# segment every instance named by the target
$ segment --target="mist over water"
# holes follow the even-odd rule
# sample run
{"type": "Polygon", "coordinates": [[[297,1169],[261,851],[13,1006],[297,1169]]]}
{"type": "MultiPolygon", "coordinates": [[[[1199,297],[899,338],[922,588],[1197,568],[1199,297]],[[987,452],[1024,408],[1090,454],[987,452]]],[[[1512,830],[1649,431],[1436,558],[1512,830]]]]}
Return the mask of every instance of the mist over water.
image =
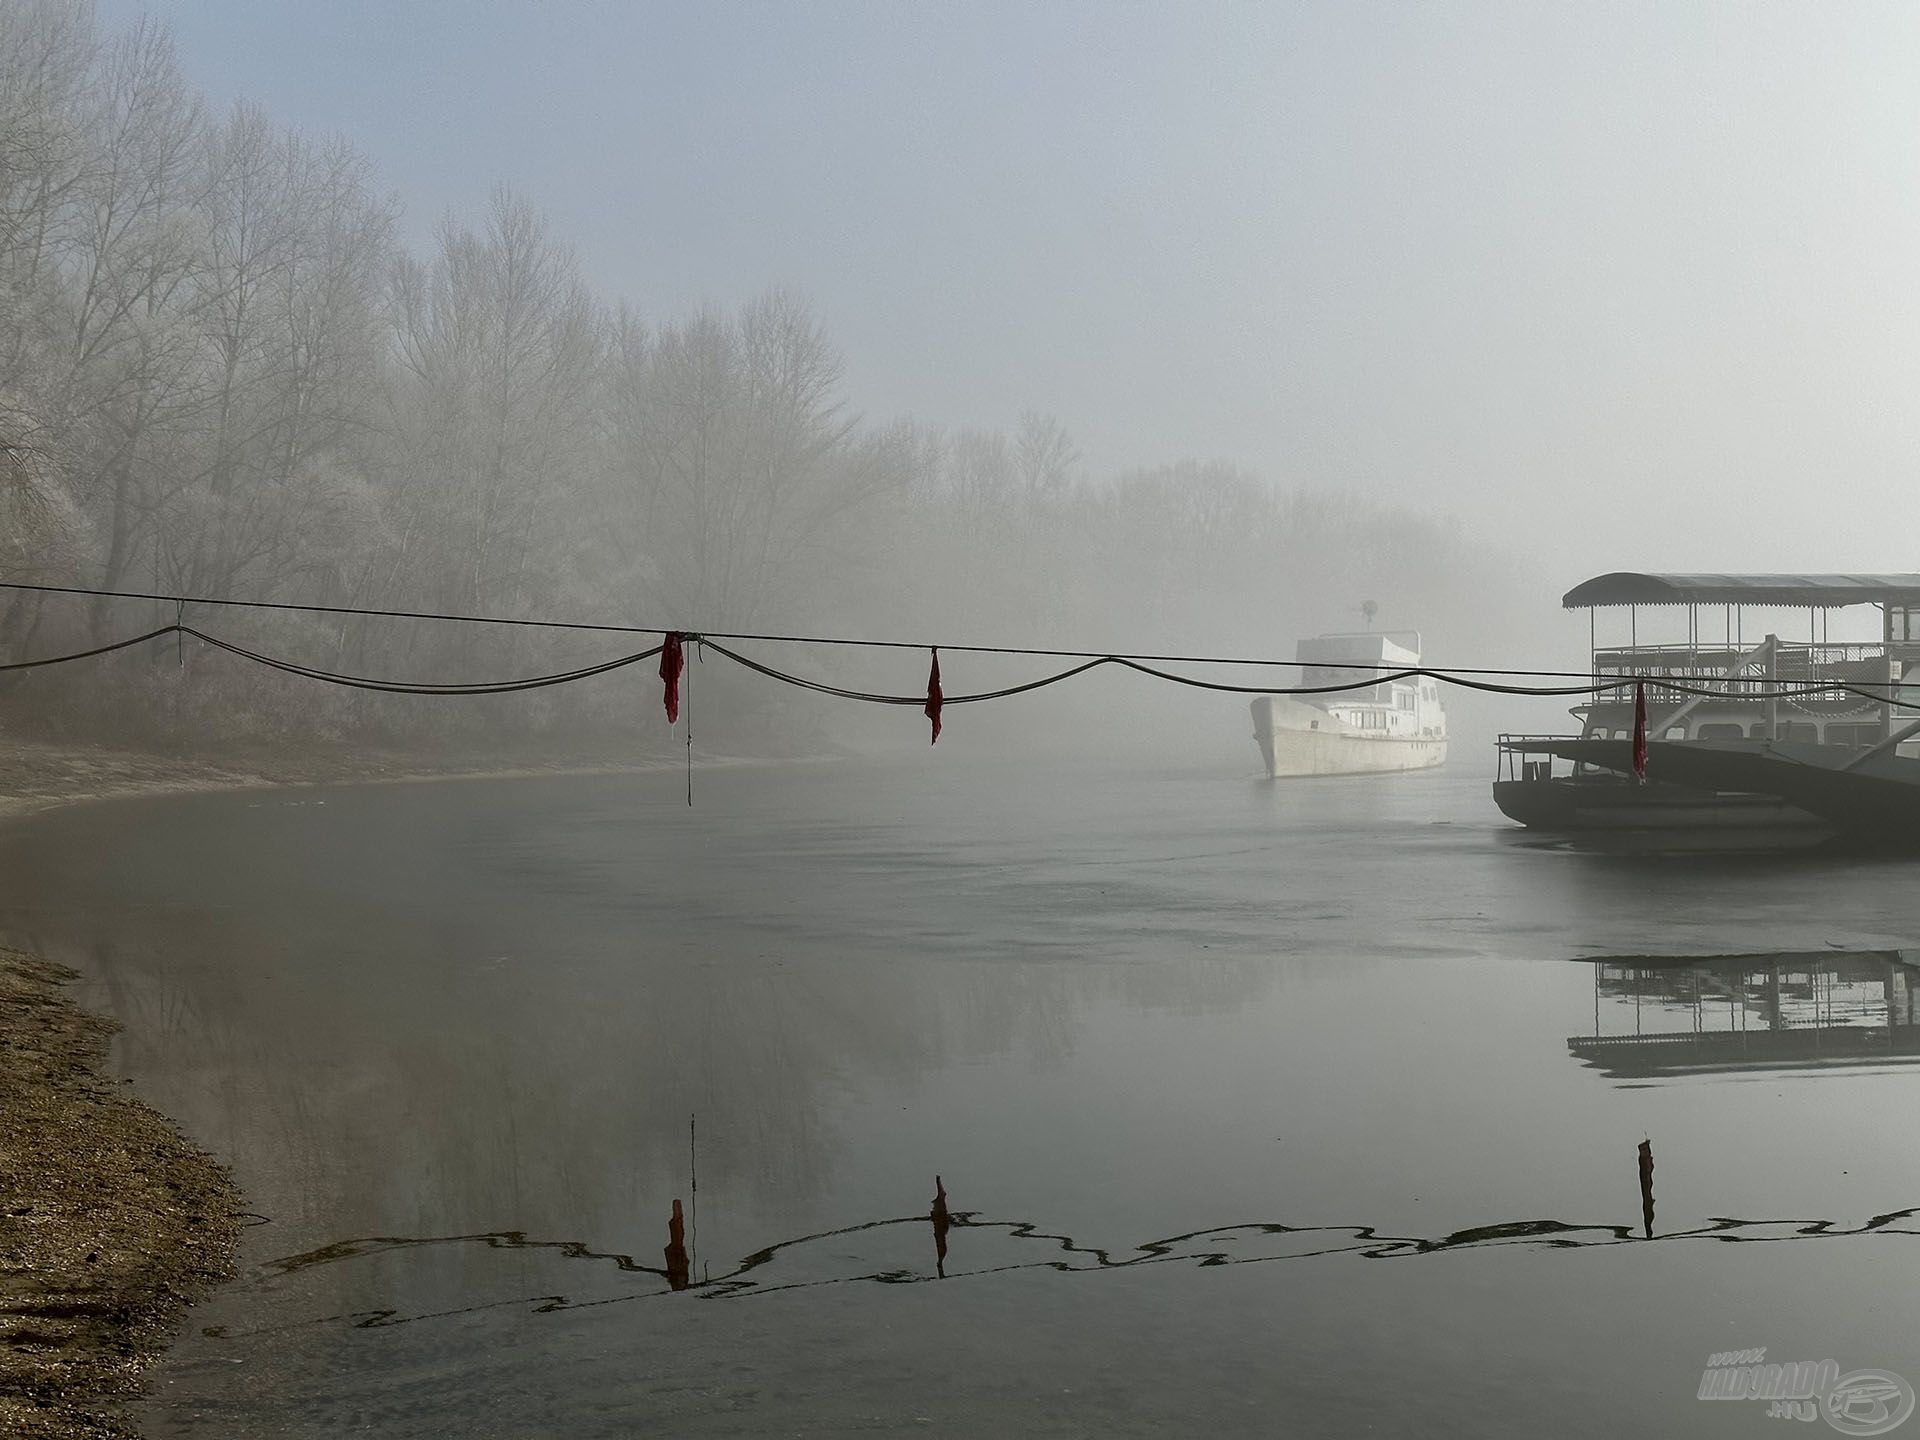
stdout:
{"type": "Polygon", "coordinates": [[[1610,858],[1539,843],[1489,822],[1483,780],[1450,772],[1271,785],[1246,758],[1235,767],[838,765],[712,772],[688,812],[671,777],[326,789],[74,809],[0,832],[0,937],[82,965],[90,995],[128,1023],[118,1061],[148,1095],[234,1163],[262,1222],[248,1232],[242,1280],[201,1307],[143,1418],[156,1434],[628,1433],[637,1415],[686,1433],[783,1433],[800,1424],[985,1432],[1270,1433],[1276,1414],[1309,1414],[1326,1434],[1419,1428],[1442,1404],[1492,1434],[1734,1433],[1754,1419],[1693,1398],[1708,1353],[1746,1343],[1899,1370],[1900,1248],[1917,1242],[1920,1169],[1885,1139],[1912,1091],[1911,912],[1897,865],[1823,858],[1610,858]],[[677,1291],[667,1247],[672,1201],[691,1202],[689,1287],[677,1291]],[[1648,1239],[1635,1150],[1647,1139],[1657,1160],[1648,1239]],[[951,1205],[943,1234],[928,1219],[938,1175],[951,1205]],[[1769,994],[1793,1029],[1770,1032],[1769,994]]]}
{"type": "MultiPolygon", "coordinates": [[[[1248,696],[1105,666],[1048,688],[972,703],[1109,654],[1224,687],[1286,686],[1298,639],[1335,631],[1416,632],[1428,666],[1583,673],[1589,644],[1671,643],[1715,613],[1561,612],[1559,596],[1594,573],[1907,570],[1920,366],[1920,13],[1901,5],[998,5],[311,6],[0,0],[0,668],[186,624],[204,632],[0,677],[0,741],[84,792],[138,756],[296,776],[632,765],[641,774],[253,792],[75,807],[0,826],[0,941],[76,965],[86,999],[121,1022],[120,1075],[236,1170],[255,1210],[238,1281],[199,1307],[138,1416],[149,1435],[1217,1434],[1746,1435],[1765,1412],[1695,1398],[1709,1355],[1745,1350],[1920,1377],[1904,1259],[1920,1238],[1920,1163],[1899,1140],[1915,1102],[1915,913],[1907,865],[1871,854],[1629,856],[1549,842],[1505,824],[1487,795],[1496,733],[1564,731],[1571,699],[1443,689],[1452,753],[1437,771],[1276,784],[1261,779],[1248,696]],[[400,691],[557,677],[643,651],[688,634],[673,726],[653,657],[589,678],[483,696],[400,691]],[[922,708],[936,646],[947,701],[937,746],[922,708]]],[[[1879,613],[1751,610],[1743,642],[1874,639],[1879,613]]]]}

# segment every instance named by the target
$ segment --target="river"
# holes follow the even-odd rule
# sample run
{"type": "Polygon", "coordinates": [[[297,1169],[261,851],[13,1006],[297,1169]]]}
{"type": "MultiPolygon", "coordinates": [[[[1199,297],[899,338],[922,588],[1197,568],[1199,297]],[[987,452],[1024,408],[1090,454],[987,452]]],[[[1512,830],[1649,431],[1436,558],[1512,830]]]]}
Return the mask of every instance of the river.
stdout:
{"type": "Polygon", "coordinates": [[[1920,1379],[1912,1264],[1920,1260],[1920,1082],[1904,948],[1920,944],[1912,862],[1824,856],[1606,856],[1542,842],[1505,824],[1472,770],[1273,785],[1235,771],[960,763],[934,751],[925,760],[710,770],[688,809],[676,774],[238,792],[76,806],[0,826],[0,939],[80,967],[83,999],[124,1022],[115,1061],[143,1095],[234,1167],[255,1211],[238,1280],[195,1311],[139,1418],[152,1436],[1100,1435],[1766,1435],[1767,1401],[1697,1399],[1710,1354],[1746,1348],[1920,1379]],[[1637,958],[1783,953],[1783,959],[1667,965],[1637,958]],[[673,1202],[684,1204],[685,1260],[667,1254],[673,1202]],[[1655,1163],[1646,1213],[1640,1145],[1655,1163]]]}

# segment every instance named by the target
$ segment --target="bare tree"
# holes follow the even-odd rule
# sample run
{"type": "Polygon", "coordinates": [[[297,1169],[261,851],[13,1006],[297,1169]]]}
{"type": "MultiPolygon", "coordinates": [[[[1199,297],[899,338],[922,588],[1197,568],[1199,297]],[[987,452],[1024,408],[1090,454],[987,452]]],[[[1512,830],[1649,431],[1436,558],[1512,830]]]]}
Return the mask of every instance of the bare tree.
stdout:
{"type": "Polygon", "coordinates": [[[180,79],[169,35],[144,21],[109,46],[99,71],[87,121],[92,161],[73,194],[75,225],[59,348],[61,401],[73,485],[104,543],[99,576],[109,586],[122,584],[143,557],[151,564],[158,517],[174,473],[176,431],[203,402],[191,361],[199,339],[190,280],[199,258],[194,210],[201,105],[180,79]]]}
{"type": "Polygon", "coordinates": [[[776,290],[759,297],[731,316],[710,310],[651,334],[629,325],[618,353],[611,420],[616,507],[634,519],[636,543],[645,544],[653,602],[690,623],[738,628],[756,623],[773,609],[818,594],[859,551],[852,519],[867,503],[905,488],[909,472],[896,447],[855,442],[856,424],[839,398],[843,362],[809,309],[793,295],[776,290]]]}
{"type": "Polygon", "coordinates": [[[1025,410],[1021,415],[1013,449],[1018,476],[1028,500],[1054,498],[1064,492],[1079,456],[1065,429],[1055,417],[1025,410]]]}
{"type": "Polygon", "coordinates": [[[606,331],[604,316],[581,282],[572,253],[550,237],[544,220],[526,203],[503,189],[494,194],[483,231],[445,223],[432,263],[401,262],[394,283],[395,342],[400,366],[396,405],[398,544],[395,569],[448,605],[464,608],[522,608],[551,594],[595,446],[595,421],[606,331]]]}

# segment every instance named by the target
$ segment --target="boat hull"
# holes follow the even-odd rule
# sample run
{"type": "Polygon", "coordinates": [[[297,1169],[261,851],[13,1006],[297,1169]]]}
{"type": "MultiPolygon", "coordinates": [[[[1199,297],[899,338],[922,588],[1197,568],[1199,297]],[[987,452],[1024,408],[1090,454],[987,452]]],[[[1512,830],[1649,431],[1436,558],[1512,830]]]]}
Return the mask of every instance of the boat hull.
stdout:
{"type": "Polygon", "coordinates": [[[1316,729],[1281,723],[1261,724],[1261,714],[1255,713],[1255,737],[1270,779],[1387,773],[1430,768],[1442,764],[1448,755],[1446,738],[1375,737],[1335,728],[1316,729]]]}
{"type": "Polygon", "coordinates": [[[1733,792],[1715,792],[1661,784],[1636,785],[1625,780],[1560,778],[1494,781],[1493,799],[1504,814],[1528,828],[1568,832],[1628,832],[1819,833],[1831,829],[1826,821],[1777,797],[1733,792]]]}

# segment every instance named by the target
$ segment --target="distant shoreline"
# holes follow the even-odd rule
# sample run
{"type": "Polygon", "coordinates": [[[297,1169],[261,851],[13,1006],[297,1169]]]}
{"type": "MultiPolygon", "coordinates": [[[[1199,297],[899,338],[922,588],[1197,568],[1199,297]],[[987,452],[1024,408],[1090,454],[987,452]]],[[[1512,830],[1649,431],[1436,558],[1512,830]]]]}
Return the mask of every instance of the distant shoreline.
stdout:
{"type": "MultiPolygon", "coordinates": [[[[625,759],[601,747],[552,757],[519,750],[493,754],[434,755],[413,751],[354,750],[339,754],[238,749],[232,758],[189,757],[88,745],[65,746],[11,737],[0,731],[0,823],[69,805],[99,801],[233,790],[595,775],[647,774],[678,770],[686,763],[683,755],[657,754],[625,759]]],[[[694,769],[831,762],[836,756],[706,756],[695,750],[694,769]]]]}

